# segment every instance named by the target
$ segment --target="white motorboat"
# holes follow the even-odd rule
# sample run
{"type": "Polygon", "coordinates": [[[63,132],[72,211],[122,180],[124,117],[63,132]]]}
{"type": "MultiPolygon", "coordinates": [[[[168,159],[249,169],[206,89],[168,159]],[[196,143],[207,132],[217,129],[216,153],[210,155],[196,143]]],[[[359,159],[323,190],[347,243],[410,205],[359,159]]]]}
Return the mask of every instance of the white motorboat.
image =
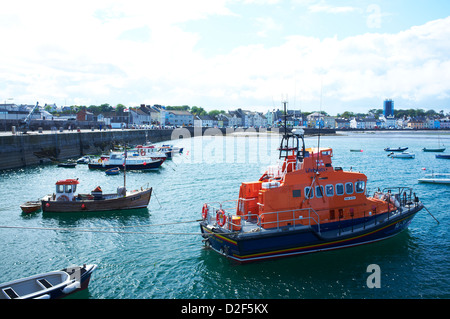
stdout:
{"type": "Polygon", "coordinates": [[[395,158],[399,158],[414,159],[416,154],[407,152],[398,153],[391,152],[388,156],[388,157],[395,158]]]}
{"type": "Polygon", "coordinates": [[[149,156],[141,156],[132,152],[128,156],[128,150],[127,154],[123,152],[111,152],[109,156],[103,157],[96,162],[90,162],[87,166],[91,169],[108,169],[118,167],[122,170],[126,164],[126,170],[141,170],[156,169],[160,167],[167,158],[159,157],[155,159],[149,156]]]}
{"type": "Polygon", "coordinates": [[[433,173],[431,174],[427,174],[422,178],[418,179],[419,182],[424,183],[444,184],[450,184],[450,173],[433,173]]]}

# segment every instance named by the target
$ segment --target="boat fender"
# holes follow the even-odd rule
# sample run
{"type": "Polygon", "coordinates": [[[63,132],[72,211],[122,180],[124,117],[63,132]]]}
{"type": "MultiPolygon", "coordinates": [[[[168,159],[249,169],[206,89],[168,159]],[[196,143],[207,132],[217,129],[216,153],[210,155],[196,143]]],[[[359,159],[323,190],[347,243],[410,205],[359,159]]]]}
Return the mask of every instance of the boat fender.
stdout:
{"type": "Polygon", "coordinates": [[[35,298],[32,299],[50,299],[51,295],[50,297],[50,294],[45,294],[40,296],[39,296],[35,298]]]}
{"type": "Polygon", "coordinates": [[[73,292],[77,289],[81,288],[81,285],[79,281],[75,281],[75,282],[71,284],[66,286],[62,291],[64,294],[68,294],[73,292]]]}
{"type": "Polygon", "coordinates": [[[202,210],[202,216],[203,220],[206,220],[209,210],[207,204],[204,204],[202,210]]]}
{"type": "Polygon", "coordinates": [[[219,226],[222,227],[224,226],[227,220],[227,216],[226,216],[224,211],[223,209],[219,209],[217,212],[216,217],[216,221],[219,226]]]}

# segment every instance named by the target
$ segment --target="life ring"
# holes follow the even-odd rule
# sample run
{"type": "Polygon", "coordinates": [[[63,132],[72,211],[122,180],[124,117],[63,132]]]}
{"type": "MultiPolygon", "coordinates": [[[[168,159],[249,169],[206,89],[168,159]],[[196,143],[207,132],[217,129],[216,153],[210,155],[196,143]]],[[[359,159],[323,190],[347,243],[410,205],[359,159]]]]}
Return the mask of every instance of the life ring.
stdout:
{"type": "Polygon", "coordinates": [[[220,209],[217,212],[216,217],[216,221],[219,226],[222,227],[224,226],[227,220],[227,216],[225,214],[224,210],[220,209]]]}
{"type": "Polygon", "coordinates": [[[202,216],[203,220],[206,220],[209,210],[207,204],[204,204],[202,210],[202,216]]]}
{"type": "Polygon", "coordinates": [[[58,197],[57,200],[60,201],[69,201],[69,200],[68,196],[64,195],[62,195],[58,197]]]}
{"type": "Polygon", "coordinates": [[[142,149],[140,151],[141,156],[144,156],[145,155],[145,151],[146,150],[142,149]]]}
{"type": "Polygon", "coordinates": [[[98,163],[102,163],[102,159],[100,158],[98,161],[98,163]]]}

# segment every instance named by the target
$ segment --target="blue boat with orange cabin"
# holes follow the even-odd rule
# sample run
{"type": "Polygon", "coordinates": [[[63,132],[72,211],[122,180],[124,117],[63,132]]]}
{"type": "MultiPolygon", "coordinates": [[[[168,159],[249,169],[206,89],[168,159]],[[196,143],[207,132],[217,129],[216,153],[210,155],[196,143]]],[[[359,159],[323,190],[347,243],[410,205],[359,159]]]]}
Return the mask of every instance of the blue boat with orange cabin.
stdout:
{"type": "Polygon", "coordinates": [[[301,130],[289,132],[285,129],[279,150],[279,164],[270,168],[256,181],[241,183],[238,199],[222,202],[204,203],[202,210],[202,219],[200,226],[205,245],[234,261],[243,263],[304,254],[356,246],[375,242],[392,237],[406,229],[416,215],[424,206],[410,187],[389,187],[379,190],[370,196],[366,190],[367,176],[361,172],[345,171],[340,167],[332,167],[333,148],[305,148],[304,134],[301,130]]]}

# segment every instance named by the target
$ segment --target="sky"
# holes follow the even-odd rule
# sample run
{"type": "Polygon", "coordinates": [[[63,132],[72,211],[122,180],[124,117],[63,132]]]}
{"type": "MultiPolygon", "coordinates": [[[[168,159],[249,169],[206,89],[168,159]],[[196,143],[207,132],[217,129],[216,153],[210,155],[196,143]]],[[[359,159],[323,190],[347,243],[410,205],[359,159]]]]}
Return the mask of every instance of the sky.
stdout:
{"type": "Polygon", "coordinates": [[[185,105],[202,107],[206,110],[232,110],[239,108],[263,112],[282,108],[282,101],[288,101],[288,108],[306,112],[324,111],[333,116],[346,111],[366,113],[369,109],[382,109],[384,99],[393,99],[395,109],[420,109],[450,112],[450,1],[446,0],[166,0],[97,0],[91,1],[17,0],[0,2],[0,103],[78,105],[122,104],[133,107],[142,104],[185,105]]]}

